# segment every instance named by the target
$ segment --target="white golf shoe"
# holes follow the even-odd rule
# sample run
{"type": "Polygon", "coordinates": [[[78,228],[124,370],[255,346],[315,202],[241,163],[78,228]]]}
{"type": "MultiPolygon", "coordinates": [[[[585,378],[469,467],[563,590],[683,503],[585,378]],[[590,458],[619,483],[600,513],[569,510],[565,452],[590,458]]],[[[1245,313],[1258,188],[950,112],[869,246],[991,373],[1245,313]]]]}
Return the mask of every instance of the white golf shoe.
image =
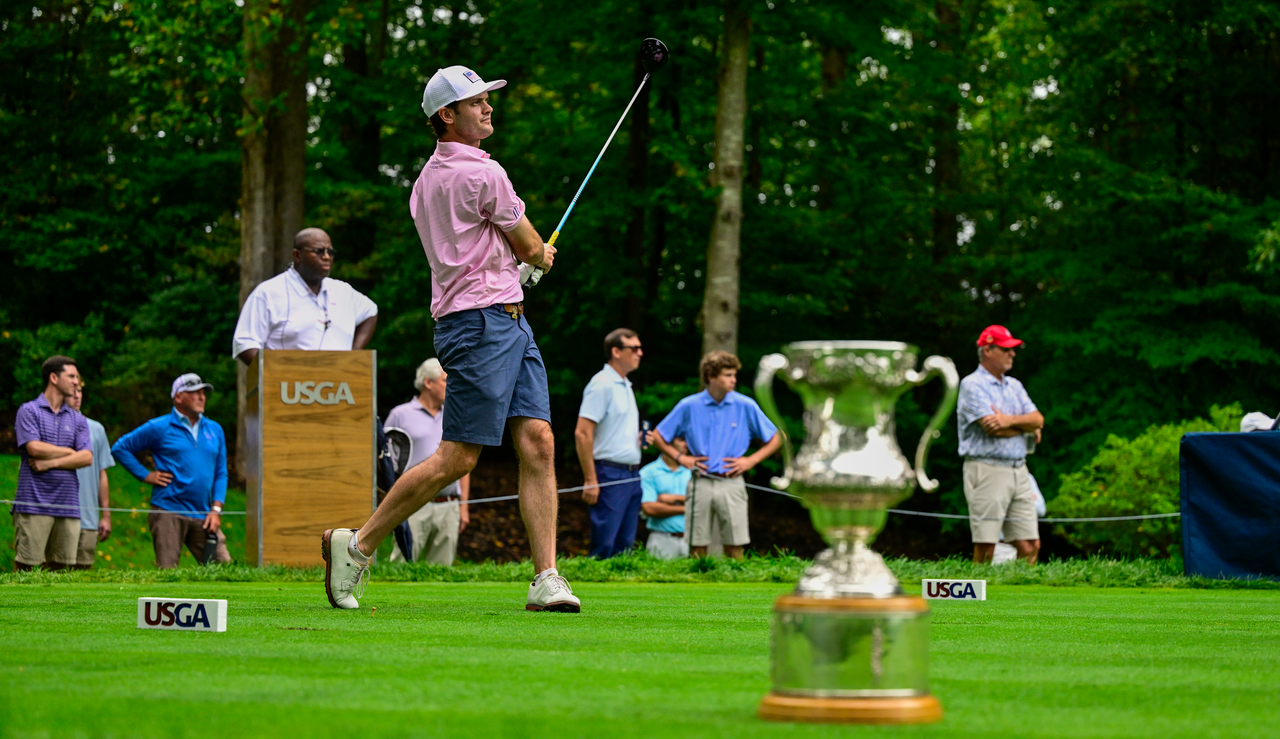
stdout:
{"type": "Polygon", "coordinates": [[[564,578],[558,574],[552,574],[545,577],[539,582],[531,583],[527,596],[526,611],[546,611],[576,613],[580,613],[580,600],[572,594],[572,589],[564,578]]]}
{"type": "Polygon", "coordinates": [[[322,537],[322,555],[326,565],[326,593],[332,606],[341,609],[355,609],[359,607],[358,598],[363,596],[364,587],[368,577],[369,563],[361,564],[354,559],[349,550],[349,543],[356,530],[348,529],[331,529],[325,531],[322,537]]]}

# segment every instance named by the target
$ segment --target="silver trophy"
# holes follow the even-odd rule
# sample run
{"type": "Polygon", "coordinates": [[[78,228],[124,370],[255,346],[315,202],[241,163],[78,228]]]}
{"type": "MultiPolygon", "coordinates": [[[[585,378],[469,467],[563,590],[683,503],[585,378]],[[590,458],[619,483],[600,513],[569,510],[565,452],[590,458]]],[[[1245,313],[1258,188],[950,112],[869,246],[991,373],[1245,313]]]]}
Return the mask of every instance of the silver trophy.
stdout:
{"type": "Polygon", "coordinates": [[[926,452],[955,405],[960,380],[951,359],[929,356],[917,372],[918,348],[899,342],[818,341],[790,343],[780,353],[762,357],[755,387],[758,403],[780,429],[785,429],[771,392],[777,374],[803,399],[806,439],[796,455],[784,430],[785,476],[773,480],[774,486],[799,497],[830,548],[821,553],[803,575],[795,592],[776,602],[773,635],[773,692],[761,703],[760,714],[767,719],[891,723],[935,721],[941,717],[941,706],[927,690],[928,607],[921,598],[905,596],[894,575],[869,545],[885,524],[889,508],[911,496],[917,484],[928,493],[939,485],[925,474],[926,452]],[[900,395],[936,376],[944,378],[946,394],[917,445],[914,468],[896,444],[894,406],[900,395]]]}

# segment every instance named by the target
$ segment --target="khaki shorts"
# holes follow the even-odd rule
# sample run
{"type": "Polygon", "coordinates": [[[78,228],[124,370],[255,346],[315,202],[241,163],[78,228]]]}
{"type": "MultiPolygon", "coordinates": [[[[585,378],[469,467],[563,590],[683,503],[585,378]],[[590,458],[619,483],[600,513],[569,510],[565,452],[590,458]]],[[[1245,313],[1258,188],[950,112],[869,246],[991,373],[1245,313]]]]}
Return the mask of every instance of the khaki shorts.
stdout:
{"type": "Polygon", "coordinates": [[[15,531],[15,558],[18,563],[31,567],[40,566],[47,561],[67,566],[75,565],[80,529],[79,516],[72,518],[19,513],[13,513],[13,520],[15,531]]]}
{"type": "MultiPolygon", "coordinates": [[[[157,567],[161,569],[175,568],[179,562],[184,543],[197,563],[203,563],[205,536],[202,519],[190,518],[180,514],[152,510],[148,515],[149,528],[152,535],[157,567]]],[[[226,547],[225,534],[220,529],[217,533],[218,542],[215,554],[215,563],[229,563],[231,559],[226,547]]]]}
{"type": "Polygon", "coordinates": [[[98,542],[98,531],[95,529],[81,529],[80,533],[76,564],[77,567],[88,568],[92,567],[95,561],[96,549],[98,542]]]}
{"type": "Polygon", "coordinates": [[[748,499],[744,480],[740,477],[732,478],[702,477],[696,475],[688,483],[686,497],[686,532],[691,547],[706,547],[712,542],[712,527],[718,528],[724,546],[743,546],[750,543],[748,524],[748,499]]]}
{"type": "Polygon", "coordinates": [[[968,460],[963,465],[964,492],[969,508],[972,539],[975,544],[995,544],[1003,531],[1005,542],[1039,539],[1037,518],[1029,471],[1025,465],[1015,468],[968,460]]]}
{"type": "MultiPolygon", "coordinates": [[[[460,524],[460,503],[456,501],[442,503],[429,503],[414,513],[407,519],[412,537],[413,561],[452,566],[456,553],[460,524]]],[[[393,562],[406,561],[398,545],[395,546],[389,559],[393,562]]]]}

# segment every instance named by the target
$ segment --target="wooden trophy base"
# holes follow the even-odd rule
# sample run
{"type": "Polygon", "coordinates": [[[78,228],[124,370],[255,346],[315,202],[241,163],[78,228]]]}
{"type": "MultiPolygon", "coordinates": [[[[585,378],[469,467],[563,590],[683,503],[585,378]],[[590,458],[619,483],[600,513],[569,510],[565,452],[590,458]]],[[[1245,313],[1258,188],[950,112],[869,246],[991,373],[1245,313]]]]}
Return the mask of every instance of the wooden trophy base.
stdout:
{"type": "Polygon", "coordinates": [[[771,693],[762,700],[758,710],[759,717],[764,720],[821,723],[902,724],[932,723],[941,720],[943,714],[940,702],[933,695],[891,698],[818,698],[782,695],[771,693]]]}

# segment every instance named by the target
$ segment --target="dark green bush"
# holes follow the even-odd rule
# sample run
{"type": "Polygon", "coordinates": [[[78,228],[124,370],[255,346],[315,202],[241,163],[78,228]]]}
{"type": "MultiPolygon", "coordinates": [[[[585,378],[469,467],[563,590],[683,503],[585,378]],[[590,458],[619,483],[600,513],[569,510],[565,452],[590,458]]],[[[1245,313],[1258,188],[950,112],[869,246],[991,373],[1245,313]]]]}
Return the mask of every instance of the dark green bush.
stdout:
{"type": "MultiPolygon", "coordinates": [[[[1132,440],[1110,435],[1092,461],[1076,472],[1063,476],[1060,492],[1048,505],[1050,517],[1081,517],[1120,516],[1179,512],[1179,443],[1184,434],[1193,432],[1238,431],[1243,412],[1239,403],[1223,408],[1212,406],[1209,420],[1198,418],[1177,423],[1153,426],[1132,440]]],[[[1180,523],[1177,517],[1137,521],[1056,525],[1056,532],[1087,553],[1127,557],[1167,557],[1180,554],[1180,523]]]]}

